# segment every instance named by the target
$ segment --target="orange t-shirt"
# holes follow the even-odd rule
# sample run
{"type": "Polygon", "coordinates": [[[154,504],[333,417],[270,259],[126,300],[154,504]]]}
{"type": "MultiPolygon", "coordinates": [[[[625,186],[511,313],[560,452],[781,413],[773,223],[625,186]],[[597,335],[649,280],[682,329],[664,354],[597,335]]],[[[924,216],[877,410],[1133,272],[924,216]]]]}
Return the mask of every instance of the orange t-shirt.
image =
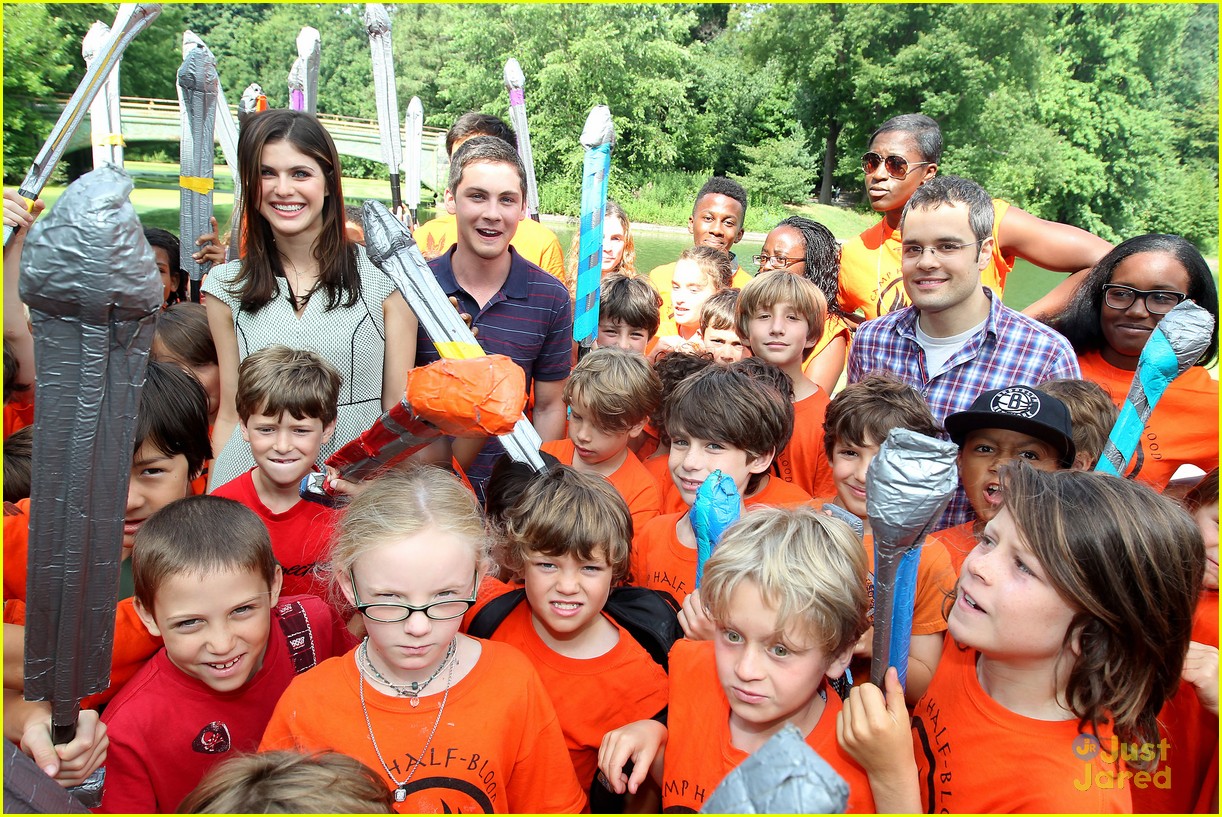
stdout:
{"type": "MultiPolygon", "coordinates": [[[[554,232],[529,217],[519,222],[515,234],[510,243],[522,257],[560,280],[565,280],[563,255],[559,240],[554,232]]],[[[457,227],[456,216],[443,212],[435,218],[417,227],[412,235],[426,258],[431,259],[441,255],[457,242],[457,227]]]]}
{"type": "Polygon", "coordinates": [[[748,508],[758,505],[786,508],[811,503],[812,499],[811,495],[798,485],[786,481],[770,474],[764,486],[744,499],[744,505],[748,508]]]}
{"type": "Polygon", "coordinates": [[[829,402],[826,392],[820,389],[812,395],[794,403],[794,425],[792,437],[785,448],[776,456],[775,466],[781,478],[800,487],[811,496],[821,496],[835,493],[835,487],[824,447],[823,421],[829,402]]]}
{"type": "Polygon", "coordinates": [[[688,507],[682,498],[675,484],[669,469],[668,456],[657,456],[643,462],[643,466],[653,478],[659,491],[660,501],[659,514],[679,513],[685,512],[688,507]]]}
{"type": "Polygon", "coordinates": [[[658,449],[660,444],[660,438],[658,429],[650,422],[646,420],[641,437],[642,441],[640,447],[635,452],[639,460],[643,463],[649,460],[658,449]]]}
{"type": "MultiPolygon", "coordinates": [[[[672,262],[656,267],[650,271],[649,277],[657,289],[662,299],[660,310],[661,323],[654,337],[666,337],[678,335],[678,328],[674,321],[671,295],[674,270],[677,262],[672,262]]],[[[731,287],[741,289],[754,277],[740,265],[736,270],[732,279],[731,287]]]]}
{"type": "MultiPolygon", "coordinates": [[[[1077,718],[1060,721],[1036,720],[1011,712],[989,697],[978,682],[975,650],[959,648],[947,634],[943,655],[927,692],[917,704],[911,720],[923,810],[932,813],[1128,813],[1131,809],[1130,780],[1120,787],[1115,764],[1107,764],[1094,736],[1081,737],[1077,718]]],[[[1103,752],[1111,752],[1111,734],[1101,727],[1103,752]]]]}
{"type": "MultiPolygon", "coordinates": [[[[663,811],[698,811],[725,776],[747,758],[749,754],[732,745],[729,722],[731,710],[717,675],[713,643],[679,640],[670,652],[671,692],[668,719],[669,738],[665,750],[662,789],[663,811]]],[[[875,806],[866,772],[839,746],[836,735],[836,722],[842,706],[838,695],[828,692],[825,683],[819,690],[825,701],[825,707],[815,727],[806,737],[806,743],[845,780],[849,788],[848,812],[873,814],[875,806]]]]}
{"type": "MultiPolygon", "coordinates": [[[[481,655],[466,677],[452,685],[441,720],[437,721],[442,694],[429,695],[414,709],[407,699],[387,696],[364,685],[365,705],[379,750],[397,780],[403,781],[419,759],[404,801],[394,805],[399,813],[576,813],[586,807],[586,795],[578,786],[553,706],[536,671],[519,651],[505,644],[480,640],[481,655]],[[427,750],[423,749],[435,722],[438,726],[427,750]]],[[[375,752],[359,696],[359,677],[354,651],[326,661],[294,679],[277,704],[258,750],[335,750],[354,757],[380,773],[389,791],[395,789],[375,752]]]]}
{"type": "MultiPolygon", "coordinates": [[[[1217,813],[1211,806],[1212,798],[1217,794],[1219,780],[1218,717],[1202,708],[1193,685],[1181,683],[1174,695],[1165,703],[1158,717],[1161,737],[1168,743],[1165,762],[1160,762],[1149,786],[1132,789],[1134,813],[1217,813]]],[[[1207,590],[1202,593],[1194,616],[1192,640],[1214,647],[1218,646],[1218,592],[1207,590]]]]}
{"type": "MultiPolygon", "coordinates": [[[[574,659],[557,653],[544,642],[534,627],[529,604],[524,599],[509,614],[491,636],[492,640],[508,643],[522,651],[534,666],[550,695],[560,723],[579,784],[588,790],[598,770],[598,751],[605,733],[636,721],[653,718],[667,706],[668,681],[666,672],[631,635],[608,617],[608,621],[619,631],[619,641],[609,652],[596,658],[574,659]]],[[[505,593],[514,589],[502,584],[505,593]]]]}
{"type": "Polygon", "coordinates": [[[965,523],[928,534],[926,540],[926,547],[931,542],[936,542],[942,545],[949,558],[956,578],[961,571],[966,555],[974,549],[978,541],[974,528],[975,521],[970,521],[965,523]]]}
{"type": "Polygon", "coordinates": [[[804,360],[802,370],[806,372],[821,352],[836,338],[843,336],[847,343],[851,343],[852,327],[842,318],[837,315],[829,313],[826,317],[822,334],[814,347],[804,360]]]}
{"type": "Polygon", "coordinates": [[[8,402],[3,405],[3,435],[5,439],[13,433],[25,427],[33,424],[34,418],[33,389],[26,392],[29,396],[28,400],[16,395],[8,402]]]}
{"type": "MultiPolygon", "coordinates": [[[[623,497],[629,508],[635,531],[660,512],[661,496],[654,478],[632,451],[628,449],[625,461],[607,479],[623,497]]],[[[575,446],[569,438],[545,442],[540,449],[555,456],[561,463],[572,466],[575,456],[575,446]]]]}
{"type": "MultiPolygon", "coordinates": [[[[1219,385],[1202,366],[1194,366],[1173,381],[1155,407],[1140,439],[1145,461],[1136,478],[1160,491],[1164,489],[1179,466],[1189,462],[1207,472],[1218,465],[1219,420],[1218,415],[1219,385]]],[[[1117,406],[1122,405],[1130,389],[1134,372],[1115,367],[1106,362],[1099,351],[1078,356],[1083,378],[1102,386],[1117,406]]]]}
{"type": "Polygon", "coordinates": [[[632,573],[634,585],[668,592],[680,602],[695,589],[695,580],[697,561],[697,549],[684,546],[679,540],[676,528],[678,521],[687,513],[686,509],[681,512],[659,515],[636,532],[632,545],[632,573]]]}
{"type": "Polygon", "coordinates": [[[26,599],[27,581],[30,507],[30,499],[26,498],[14,503],[4,503],[3,545],[3,597],[5,601],[13,599],[24,601],[26,599]]]}
{"type": "MultiPolygon", "coordinates": [[[[908,305],[909,301],[902,284],[900,250],[900,231],[888,229],[884,219],[843,244],[839,280],[839,300],[842,310],[848,313],[861,309],[866,319],[872,319],[908,305]]],[[[1015,257],[1001,254],[999,234],[1000,223],[1010,204],[994,198],[993,252],[988,265],[981,274],[981,282],[1002,296],[1007,275],[1014,266],[1015,257]]]]}

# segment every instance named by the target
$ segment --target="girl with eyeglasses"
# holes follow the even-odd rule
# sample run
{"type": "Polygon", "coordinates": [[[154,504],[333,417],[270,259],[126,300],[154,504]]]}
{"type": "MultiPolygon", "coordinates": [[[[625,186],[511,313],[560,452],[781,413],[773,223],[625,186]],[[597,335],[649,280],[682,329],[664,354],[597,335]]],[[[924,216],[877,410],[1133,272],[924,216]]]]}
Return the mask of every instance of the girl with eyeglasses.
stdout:
{"type": "Polygon", "coordinates": [[[1188,298],[1214,316],[1215,328],[1211,343],[1198,364],[1174,381],[1159,401],[1145,429],[1137,461],[1132,466],[1137,478],[1163,490],[1181,465],[1192,464],[1206,471],[1218,465],[1218,382],[1204,369],[1217,359],[1218,296],[1214,278],[1201,253],[1188,241],[1176,235],[1150,234],[1129,239],[1113,249],[1091,270],[1067,309],[1049,323],[1068,338],[1078,354],[1083,378],[1099,383],[1119,406],[1128,393],[1142,349],[1162,317],[1180,302],[1188,298]]]}
{"type": "Polygon", "coordinates": [[[259,749],[338,750],[380,772],[399,813],[486,812],[576,813],[585,808],[586,796],[579,786],[549,694],[532,665],[517,649],[459,634],[463,615],[471,608],[487,565],[488,535],[476,500],[455,476],[428,467],[389,474],[374,481],[351,504],[338,525],[331,563],[332,585],[355,612],[365,637],[355,649],[297,677],[279,700],[259,749]]]}

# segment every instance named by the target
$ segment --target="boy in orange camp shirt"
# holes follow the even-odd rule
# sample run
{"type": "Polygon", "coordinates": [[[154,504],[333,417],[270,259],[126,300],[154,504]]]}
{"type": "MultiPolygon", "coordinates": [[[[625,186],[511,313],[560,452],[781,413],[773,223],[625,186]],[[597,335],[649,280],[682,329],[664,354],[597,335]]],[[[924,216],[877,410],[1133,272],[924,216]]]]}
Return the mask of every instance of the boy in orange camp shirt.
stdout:
{"type": "Polygon", "coordinates": [[[667,704],[667,674],[639,642],[603,610],[614,587],[628,578],[632,526],[623,499],[602,479],[559,464],[534,478],[506,514],[498,561],[514,578],[519,602],[497,622],[481,614],[492,599],[514,592],[511,585],[485,578],[475,609],[469,615],[469,634],[511,644],[521,650],[534,665],[551,696],[580,785],[591,793],[591,810],[600,811],[611,805],[596,799],[606,790],[595,782],[598,748],[606,732],[636,720],[652,718],[663,712],[667,704]]]}
{"type": "Polygon", "coordinates": [[[777,454],[776,461],[782,478],[814,496],[830,495],[832,488],[831,476],[823,450],[823,422],[829,399],[827,393],[803,373],[804,349],[821,335],[827,308],[823,293],[806,278],[776,269],[759,275],[744,287],[739,297],[736,310],[737,333],[749,343],[754,356],[781,369],[793,383],[794,429],[789,443],[777,454]]]}
{"type": "MultiPolygon", "coordinates": [[[[832,503],[861,518],[864,526],[864,544],[872,594],[874,544],[866,506],[866,482],[868,468],[891,428],[904,428],[933,437],[939,432],[926,403],[916,390],[889,375],[874,373],[847,387],[830,402],[824,422],[824,442],[836,491],[832,503]]],[[[944,546],[928,538],[922,548],[918,565],[905,697],[910,705],[915,705],[927,688],[942,652],[946,621],[946,607],[955,582],[955,574],[944,546]]],[[[872,626],[860,639],[854,651],[853,674],[860,677],[868,677],[873,633],[872,626]]]]}
{"type": "Polygon", "coordinates": [[[946,431],[959,448],[958,463],[960,480],[976,518],[960,525],[930,534],[925,543],[938,542],[944,546],[957,576],[985,525],[996,516],[1001,506],[999,467],[1012,460],[1023,459],[1036,469],[1049,471],[1073,468],[1076,455],[1071,416],[1065,404],[1050,394],[1024,386],[1015,385],[1004,389],[984,391],[972,404],[969,410],[948,415],[945,422],[946,431]]]}
{"type": "MultiPolygon", "coordinates": [[[[733,480],[745,504],[791,505],[810,501],[810,497],[799,488],[767,473],[777,451],[783,449],[792,432],[793,408],[788,399],[764,379],[750,376],[748,366],[760,364],[752,358],[727,366],[708,366],[677,385],[666,411],[666,431],[671,440],[668,462],[669,474],[685,506],[689,509],[702,482],[717,469],[733,480]]],[[[658,516],[637,532],[633,542],[633,575],[637,584],[669,592],[688,607],[687,597],[694,590],[697,558],[696,541],[688,510],[658,516]]]]}
{"type": "Polygon", "coordinates": [[[569,408],[567,439],[544,442],[540,449],[557,457],[562,463],[607,479],[623,497],[631,512],[634,529],[638,529],[660,512],[661,499],[656,482],[629,447],[630,441],[640,435],[647,419],[660,403],[662,386],[658,376],[642,355],[619,348],[597,348],[585,356],[573,369],[563,391],[563,400],[569,408]]]}
{"type": "Polygon", "coordinates": [[[662,785],[663,811],[698,811],[725,775],[788,723],[800,729],[808,744],[849,784],[848,811],[873,813],[876,795],[863,769],[838,746],[836,734],[841,701],[826,681],[842,675],[864,626],[867,601],[865,555],[848,526],[806,507],[790,509],[754,508],[728,529],[706,564],[702,589],[716,631],[712,642],[680,640],[671,650],[670,706],[666,725],[651,720],[637,721],[605,736],[598,764],[614,792],[636,791],[649,774],[662,785]],[[623,769],[630,758],[636,765],[629,776],[623,769]]]}

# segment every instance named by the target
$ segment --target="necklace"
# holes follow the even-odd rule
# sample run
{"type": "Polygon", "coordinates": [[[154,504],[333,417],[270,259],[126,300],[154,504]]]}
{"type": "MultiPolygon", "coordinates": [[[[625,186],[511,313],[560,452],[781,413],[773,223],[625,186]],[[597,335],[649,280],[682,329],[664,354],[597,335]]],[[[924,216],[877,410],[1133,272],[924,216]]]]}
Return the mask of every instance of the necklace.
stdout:
{"type": "MultiPolygon", "coordinates": [[[[289,287],[290,299],[295,311],[299,311],[305,307],[313,293],[317,288],[319,281],[315,280],[314,284],[303,294],[299,294],[301,291],[301,285],[300,274],[294,263],[289,262],[294,276],[295,285],[289,287]]],[[[287,270],[285,273],[286,285],[288,284],[287,270]]]]}
{"type": "Polygon", "coordinates": [[[361,643],[360,658],[376,680],[392,689],[401,697],[408,697],[412,707],[419,707],[419,697],[428,686],[440,673],[455,654],[457,638],[453,639],[442,662],[430,677],[423,682],[414,682],[404,685],[396,684],[381,674],[371,660],[368,653],[368,637],[361,643]]]}
{"type": "Polygon", "coordinates": [[[394,777],[379,748],[365,701],[364,688],[366,680],[362,666],[358,663],[358,672],[360,676],[359,697],[372,746],[378,759],[389,779],[395,784],[394,797],[395,802],[400,803],[405,801],[407,794],[407,784],[412,780],[431,744],[440,722],[446,705],[455,667],[459,664],[456,655],[450,665],[446,686],[436,719],[420,753],[414,760],[406,778],[401,782],[394,777]]]}

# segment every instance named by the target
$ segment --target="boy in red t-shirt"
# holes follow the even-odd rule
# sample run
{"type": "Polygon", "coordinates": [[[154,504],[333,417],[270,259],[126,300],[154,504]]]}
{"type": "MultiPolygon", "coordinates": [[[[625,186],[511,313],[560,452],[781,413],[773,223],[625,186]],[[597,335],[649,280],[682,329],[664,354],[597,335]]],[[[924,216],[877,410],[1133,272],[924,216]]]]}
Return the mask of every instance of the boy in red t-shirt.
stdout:
{"type": "MultiPolygon", "coordinates": [[[[776,452],[785,448],[793,429],[793,407],[789,400],[764,378],[752,376],[751,371],[764,364],[751,358],[726,366],[711,365],[687,378],[676,387],[665,410],[665,429],[671,441],[667,467],[670,477],[686,508],[682,511],[660,515],[638,530],[633,541],[633,575],[636,584],[669,592],[693,613],[699,613],[699,605],[686,600],[695,588],[697,550],[689,510],[703,481],[718,469],[733,480],[745,504],[789,505],[811,500],[800,488],[768,474],[776,452]]],[[[704,632],[711,632],[708,620],[704,619],[704,632]]]]}
{"type": "Polygon", "coordinates": [[[630,509],[634,528],[639,528],[659,513],[661,500],[656,482],[629,447],[630,441],[641,434],[648,417],[660,404],[662,386],[658,376],[641,354],[617,348],[600,348],[592,351],[575,366],[564,388],[563,399],[569,410],[567,439],[545,442],[540,448],[576,470],[598,475],[608,480],[624,498],[630,509]]]}
{"type": "Polygon", "coordinates": [[[243,439],[249,443],[256,467],[213,491],[213,495],[238,501],[253,510],[267,526],[275,555],[282,568],[286,593],[325,596],[325,584],[314,576],[317,563],[325,559],[336,510],[301,499],[299,488],[302,479],[317,468],[316,462],[320,449],[334,435],[341,376],[331,364],[313,352],[274,345],[248,355],[239,366],[236,402],[243,439]]]}
{"type": "Polygon", "coordinates": [[[787,446],[777,454],[776,461],[782,479],[797,485],[812,496],[822,496],[832,493],[831,478],[823,448],[823,419],[829,400],[827,393],[803,373],[804,350],[821,336],[827,309],[826,300],[820,289],[804,277],[779,270],[761,273],[744,287],[738,299],[736,314],[737,333],[749,344],[754,356],[781,369],[793,384],[794,432],[787,446]]]}
{"type": "Polygon", "coordinates": [[[256,515],[237,503],[212,496],[193,496],[167,506],[144,523],[132,556],[137,614],[151,635],[164,639],[165,646],[129,682],[102,715],[110,741],[107,757],[107,779],[100,811],[107,813],[171,812],[217,762],[233,754],[255,750],[278,699],[295,675],[352,646],[340,619],[320,600],[309,596],[280,600],[282,577],[266,529],[256,515]]]}
{"type": "Polygon", "coordinates": [[[602,745],[598,764],[614,792],[637,791],[650,773],[662,786],[663,811],[698,811],[724,776],[788,723],[798,727],[808,743],[849,785],[848,811],[873,813],[875,796],[864,770],[837,745],[836,722],[842,702],[826,681],[842,675],[864,626],[867,603],[865,554],[847,524],[806,507],[789,509],[754,508],[727,530],[706,565],[701,589],[716,630],[712,642],[678,641],[670,652],[671,682],[667,725],[644,719],[607,734],[602,745]],[[630,775],[623,770],[629,759],[636,765],[630,775]]]}
{"type": "MultiPolygon", "coordinates": [[[[667,674],[639,642],[603,610],[615,586],[623,583],[628,576],[632,526],[624,500],[603,479],[558,464],[532,480],[506,513],[497,561],[514,579],[511,585],[485,578],[475,609],[470,615],[471,634],[509,643],[522,651],[536,668],[554,704],[579,783],[596,797],[601,787],[591,788],[597,769],[598,748],[606,732],[633,721],[658,716],[667,706],[667,674]],[[515,585],[522,600],[497,622],[485,627],[479,614],[492,599],[514,592],[515,585]]],[[[592,811],[609,805],[592,799],[592,811]]]]}
{"type": "MultiPolygon", "coordinates": [[[[838,393],[828,406],[823,426],[825,447],[836,492],[832,503],[861,518],[864,526],[863,540],[873,596],[874,541],[866,506],[866,484],[868,468],[891,428],[903,428],[930,436],[937,436],[938,429],[926,402],[916,390],[890,375],[872,373],[838,393]]],[[[944,546],[928,538],[922,548],[918,565],[905,697],[913,706],[925,692],[942,653],[947,611],[956,576],[944,546]]],[[[868,677],[873,631],[871,626],[857,643],[852,671],[856,677],[868,677]]]]}

